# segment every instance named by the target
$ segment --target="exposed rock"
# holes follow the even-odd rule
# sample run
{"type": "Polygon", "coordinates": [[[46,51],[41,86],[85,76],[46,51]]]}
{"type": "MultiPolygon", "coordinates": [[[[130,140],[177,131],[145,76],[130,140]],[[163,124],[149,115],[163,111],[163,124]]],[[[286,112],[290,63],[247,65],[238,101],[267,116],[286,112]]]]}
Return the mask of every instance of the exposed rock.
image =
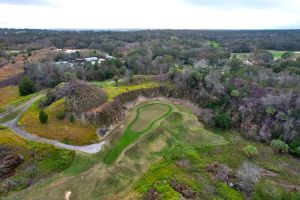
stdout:
{"type": "Polygon", "coordinates": [[[224,165],[217,163],[211,163],[213,164],[209,164],[206,166],[206,170],[211,173],[212,173],[213,177],[215,180],[219,180],[227,182],[229,184],[235,177],[235,175],[233,171],[229,168],[224,165]]]}
{"type": "Polygon", "coordinates": [[[181,195],[187,199],[195,199],[196,193],[197,192],[195,192],[188,186],[182,183],[177,182],[175,179],[173,179],[170,184],[172,188],[181,194],[183,194],[181,195]]]}
{"type": "Polygon", "coordinates": [[[102,136],[100,137],[104,137],[107,133],[109,130],[108,128],[98,128],[97,131],[97,135],[102,136]]]}
{"type": "Polygon", "coordinates": [[[14,175],[15,171],[16,168],[22,163],[23,159],[24,158],[20,155],[14,155],[10,153],[6,152],[8,153],[3,157],[1,158],[0,163],[0,177],[1,179],[5,179],[10,177],[14,175]]]}
{"type": "Polygon", "coordinates": [[[154,189],[152,188],[148,190],[143,199],[146,200],[156,200],[161,199],[159,197],[159,193],[154,189]]]}

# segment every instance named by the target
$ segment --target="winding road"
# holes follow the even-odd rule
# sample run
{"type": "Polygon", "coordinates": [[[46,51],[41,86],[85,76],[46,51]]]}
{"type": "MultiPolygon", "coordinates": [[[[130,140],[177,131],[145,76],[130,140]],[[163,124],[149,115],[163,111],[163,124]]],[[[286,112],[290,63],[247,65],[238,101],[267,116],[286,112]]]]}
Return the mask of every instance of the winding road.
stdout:
{"type": "Polygon", "coordinates": [[[21,137],[27,140],[29,140],[37,142],[50,144],[56,146],[56,147],[71,150],[78,151],[86,153],[93,154],[99,152],[104,144],[105,144],[105,140],[99,143],[83,146],[68,145],[55,140],[48,139],[37,136],[30,133],[24,130],[17,126],[17,123],[20,118],[23,114],[31,105],[34,102],[39,98],[43,96],[44,95],[40,95],[40,96],[35,97],[28,101],[18,106],[11,111],[0,114],[0,119],[3,118],[11,113],[16,111],[21,110],[17,117],[10,121],[2,124],[2,125],[6,126],[15,133],[21,137]]]}

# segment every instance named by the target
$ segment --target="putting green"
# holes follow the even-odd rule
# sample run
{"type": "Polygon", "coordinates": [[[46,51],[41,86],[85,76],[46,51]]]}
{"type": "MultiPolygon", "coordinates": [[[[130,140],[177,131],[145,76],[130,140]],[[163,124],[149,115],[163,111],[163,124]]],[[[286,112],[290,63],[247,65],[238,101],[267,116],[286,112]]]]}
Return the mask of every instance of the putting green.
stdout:
{"type": "Polygon", "coordinates": [[[136,109],[136,115],[132,122],[131,122],[125,130],[123,134],[119,139],[118,143],[107,153],[103,161],[107,164],[112,164],[118,157],[125,148],[129,145],[133,143],[142,135],[147,132],[153,127],[156,122],[163,119],[169,115],[172,111],[172,107],[170,105],[162,103],[157,102],[153,103],[150,103],[144,104],[137,108],[136,109]]]}
{"type": "Polygon", "coordinates": [[[152,124],[158,120],[166,114],[171,110],[171,107],[169,105],[158,103],[154,103],[152,104],[148,104],[141,107],[137,109],[137,113],[135,118],[131,124],[129,128],[133,131],[136,132],[143,132],[150,128],[151,128],[151,124],[152,124]]]}

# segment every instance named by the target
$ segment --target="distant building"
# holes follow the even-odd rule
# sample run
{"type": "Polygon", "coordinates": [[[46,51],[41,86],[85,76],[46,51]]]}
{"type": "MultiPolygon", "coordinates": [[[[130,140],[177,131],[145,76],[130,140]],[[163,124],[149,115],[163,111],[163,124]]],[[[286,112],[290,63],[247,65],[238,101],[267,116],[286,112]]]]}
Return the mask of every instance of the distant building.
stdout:
{"type": "Polygon", "coordinates": [[[112,60],[110,59],[115,59],[115,57],[111,56],[108,54],[105,55],[106,59],[112,60]]]}
{"type": "Polygon", "coordinates": [[[55,62],[55,64],[59,66],[63,65],[66,66],[73,67],[73,63],[71,63],[67,61],[58,61],[60,62],[55,62]]]}
{"type": "Polygon", "coordinates": [[[98,61],[98,58],[96,57],[90,57],[83,59],[88,62],[94,62],[98,61]]]}
{"type": "Polygon", "coordinates": [[[105,61],[105,59],[101,58],[99,58],[98,63],[101,64],[101,62],[105,61]]]}

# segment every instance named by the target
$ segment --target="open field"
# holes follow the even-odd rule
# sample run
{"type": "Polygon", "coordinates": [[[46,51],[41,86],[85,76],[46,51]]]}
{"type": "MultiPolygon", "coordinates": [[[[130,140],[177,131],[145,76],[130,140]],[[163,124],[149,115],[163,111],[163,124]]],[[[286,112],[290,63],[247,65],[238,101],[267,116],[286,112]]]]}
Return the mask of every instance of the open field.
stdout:
{"type": "MultiPolygon", "coordinates": [[[[281,51],[269,50],[269,51],[273,56],[276,60],[277,59],[281,58],[284,53],[288,51],[281,51]]],[[[294,52],[296,58],[299,58],[300,56],[300,52],[294,52]]]]}
{"type": "Polygon", "coordinates": [[[269,52],[273,55],[274,59],[278,59],[282,57],[282,55],[287,51],[278,51],[270,50],[269,52]]]}
{"type": "Polygon", "coordinates": [[[219,48],[220,46],[220,44],[218,42],[214,41],[209,41],[209,46],[213,48],[219,48]]]}
{"type": "Polygon", "coordinates": [[[95,143],[99,141],[98,137],[96,134],[96,129],[97,129],[96,125],[87,122],[83,123],[78,119],[74,122],[69,122],[67,114],[65,119],[61,120],[57,119],[56,114],[59,110],[65,110],[65,101],[66,100],[62,99],[55,102],[46,108],[45,111],[48,115],[48,124],[41,124],[39,120],[39,115],[40,109],[38,105],[39,101],[36,101],[23,115],[18,123],[19,127],[20,126],[30,133],[35,134],[39,136],[51,139],[55,139],[63,142],[69,144],[78,145],[82,145],[86,144],[95,143]]]}
{"type": "Polygon", "coordinates": [[[253,57],[253,53],[231,53],[232,58],[234,56],[235,56],[240,59],[245,60],[249,59],[252,55],[253,57]]]}
{"type": "MultiPolygon", "coordinates": [[[[20,74],[24,72],[24,59],[23,55],[28,55],[25,53],[19,52],[17,56],[14,58],[16,59],[15,63],[10,63],[6,65],[2,68],[0,68],[0,81],[20,74]]],[[[44,48],[46,49],[42,49],[36,50],[31,52],[31,57],[30,55],[27,59],[28,63],[38,63],[42,62],[49,61],[53,60],[57,54],[57,48],[44,48]]]]}

